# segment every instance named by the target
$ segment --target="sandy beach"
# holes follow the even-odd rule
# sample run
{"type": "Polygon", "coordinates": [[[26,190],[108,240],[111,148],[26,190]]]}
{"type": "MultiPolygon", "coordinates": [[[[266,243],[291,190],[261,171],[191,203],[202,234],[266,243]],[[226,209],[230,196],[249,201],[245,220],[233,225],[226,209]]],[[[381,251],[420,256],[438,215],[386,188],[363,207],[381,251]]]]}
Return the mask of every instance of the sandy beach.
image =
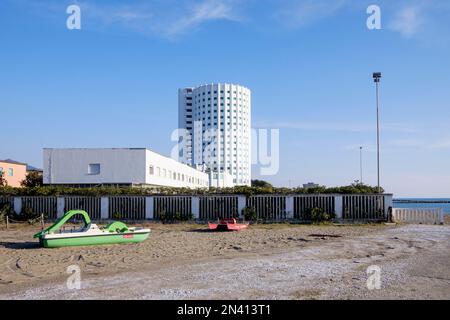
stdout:
{"type": "Polygon", "coordinates": [[[153,230],[147,242],[138,244],[52,249],[40,248],[32,235],[40,229],[36,226],[14,225],[8,230],[0,229],[0,299],[385,299],[450,299],[450,225],[438,226],[412,225],[395,226],[375,225],[315,226],[281,224],[277,225],[257,225],[238,233],[208,232],[205,225],[187,224],[166,225],[156,224],[144,224],[153,230]],[[381,267],[381,290],[369,290],[366,285],[367,277],[366,268],[373,265],[381,267]],[[67,289],[67,266],[77,265],[81,271],[81,290],[67,289]]]}

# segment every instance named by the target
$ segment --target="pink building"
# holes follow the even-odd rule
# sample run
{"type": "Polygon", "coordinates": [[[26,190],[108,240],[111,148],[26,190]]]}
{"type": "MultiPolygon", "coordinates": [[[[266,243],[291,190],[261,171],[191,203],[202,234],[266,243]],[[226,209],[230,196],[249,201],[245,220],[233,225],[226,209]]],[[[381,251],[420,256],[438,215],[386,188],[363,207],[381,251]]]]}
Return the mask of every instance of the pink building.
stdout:
{"type": "Polygon", "coordinates": [[[6,180],[8,186],[15,187],[21,187],[21,182],[26,179],[27,166],[26,164],[8,160],[0,160],[0,175],[4,174],[3,175],[3,179],[6,180]]]}

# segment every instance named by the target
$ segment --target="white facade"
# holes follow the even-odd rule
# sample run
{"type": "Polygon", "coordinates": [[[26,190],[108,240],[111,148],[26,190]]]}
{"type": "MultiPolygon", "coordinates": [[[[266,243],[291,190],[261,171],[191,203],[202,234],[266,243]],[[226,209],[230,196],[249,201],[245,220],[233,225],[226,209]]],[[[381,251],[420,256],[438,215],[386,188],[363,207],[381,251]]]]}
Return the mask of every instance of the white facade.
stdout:
{"type": "Polygon", "coordinates": [[[205,165],[211,174],[210,187],[228,187],[238,185],[251,185],[251,91],[243,86],[228,84],[211,84],[192,88],[179,89],[179,129],[185,129],[182,135],[180,161],[195,167],[205,165]]]}
{"type": "Polygon", "coordinates": [[[207,188],[209,184],[209,178],[207,174],[169,158],[144,148],[102,149],[80,148],[82,149],[44,149],[43,156],[43,174],[44,184],[84,186],[105,185],[185,187],[194,188],[207,188]]]}

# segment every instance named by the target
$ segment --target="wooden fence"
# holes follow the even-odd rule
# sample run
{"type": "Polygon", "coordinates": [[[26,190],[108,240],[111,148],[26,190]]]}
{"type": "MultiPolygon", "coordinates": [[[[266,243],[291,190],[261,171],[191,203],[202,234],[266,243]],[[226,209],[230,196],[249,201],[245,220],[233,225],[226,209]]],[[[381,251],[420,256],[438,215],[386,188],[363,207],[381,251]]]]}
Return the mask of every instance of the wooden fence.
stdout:
{"type": "Polygon", "coordinates": [[[53,220],[57,218],[57,197],[52,196],[48,197],[26,197],[14,198],[14,207],[16,207],[16,203],[20,198],[20,209],[19,213],[28,212],[34,214],[43,214],[48,219],[53,220]]]}
{"type": "Polygon", "coordinates": [[[89,214],[92,220],[97,220],[101,219],[101,197],[85,197],[71,196],[69,197],[64,197],[64,212],[71,210],[83,210],[90,213],[89,214]]]}
{"type": "Polygon", "coordinates": [[[11,205],[9,206],[13,207],[13,199],[12,197],[4,196],[0,196],[0,208],[3,208],[3,206],[7,205],[11,205]]]}
{"type": "Polygon", "coordinates": [[[109,219],[116,220],[145,220],[146,198],[141,196],[116,196],[112,197],[109,197],[108,215],[109,219]]]}
{"type": "Polygon", "coordinates": [[[335,197],[332,195],[301,195],[297,196],[294,196],[294,209],[293,216],[295,220],[311,221],[311,210],[315,208],[319,208],[328,213],[336,213],[335,202],[335,197]]]}
{"type": "Polygon", "coordinates": [[[159,220],[165,218],[170,220],[177,216],[185,219],[192,213],[192,197],[188,196],[163,196],[159,197],[153,197],[153,207],[154,212],[153,219],[159,220]]]}
{"type": "Polygon", "coordinates": [[[10,203],[18,214],[25,212],[24,210],[38,214],[44,213],[50,219],[56,219],[69,210],[78,209],[87,211],[94,220],[110,220],[114,219],[127,220],[154,220],[179,218],[186,219],[193,218],[200,221],[215,220],[219,218],[243,217],[244,207],[254,207],[258,220],[269,221],[293,220],[306,222],[311,220],[311,210],[318,207],[325,213],[334,214],[337,220],[364,221],[387,220],[389,209],[392,205],[392,195],[351,195],[329,194],[281,195],[226,195],[183,196],[114,196],[92,197],[79,196],[41,197],[0,197],[0,202],[10,203]]]}
{"type": "Polygon", "coordinates": [[[386,220],[388,217],[388,213],[386,209],[385,196],[381,195],[344,195],[342,199],[343,203],[343,220],[366,221],[373,221],[386,220]]]}
{"type": "Polygon", "coordinates": [[[240,216],[239,209],[239,196],[205,196],[199,198],[199,219],[203,221],[210,220],[215,220],[219,218],[231,218],[240,216]]]}
{"type": "Polygon", "coordinates": [[[286,204],[286,196],[270,195],[259,195],[255,196],[247,197],[247,207],[251,207],[255,208],[257,217],[258,219],[268,221],[278,221],[287,219],[286,204]]]}

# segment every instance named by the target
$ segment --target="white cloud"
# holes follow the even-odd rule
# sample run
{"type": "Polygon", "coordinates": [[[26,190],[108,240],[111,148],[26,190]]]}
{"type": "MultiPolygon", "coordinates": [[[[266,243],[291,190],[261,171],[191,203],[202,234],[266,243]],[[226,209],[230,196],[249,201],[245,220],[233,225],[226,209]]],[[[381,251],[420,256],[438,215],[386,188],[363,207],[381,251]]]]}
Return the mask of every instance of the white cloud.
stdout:
{"type": "Polygon", "coordinates": [[[239,19],[234,11],[234,8],[231,1],[209,0],[204,0],[204,1],[196,5],[188,15],[177,19],[170,24],[165,31],[165,35],[170,37],[182,34],[199,25],[205,22],[213,20],[220,20],[239,21],[239,19]]]}
{"type": "Polygon", "coordinates": [[[338,0],[334,1],[324,0],[301,0],[299,1],[289,1],[288,5],[282,7],[282,8],[275,12],[274,16],[277,20],[286,25],[292,27],[301,27],[315,22],[324,18],[334,15],[347,4],[348,0],[338,0]]]}
{"type": "MultiPolygon", "coordinates": [[[[182,1],[174,0],[147,1],[141,0],[125,2],[100,2],[83,0],[79,1],[73,0],[74,4],[80,5],[84,30],[102,30],[115,28],[129,30],[151,36],[157,36],[172,39],[180,35],[188,33],[209,21],[232,21],[237,22],[242,20],[240,12],[245,0],[186,0],[182,1]]],[[[15,0],[38,15],[50,15],[57,16],[65,5],[58,0],[15,0]]]]}
{"type": "Polygon", "coordinates": [[[82,9],[86,9],[86,14],[94,18],[101,24],[119,24],[133,30],[150,35],[155,35],[172,39],[178,36],[189,32],[198,27],[205,22],[218,20],[239,21],[238,15],[236,12],[238,2],[230,0],[204,0],[200,1],[171,2],[166,4],[152,5],[143,3],[138,6],[102,6],[85,3],[82,4],[82,9]]]}
{"type": "Polygon", "coordinates": [[[417,34],[425,24],[425,19],[422,8],[419,6],[410,6],[401,9],[396,15],[393,20],[389,25],[389,29],[399,32],[403,37],[410,38],[417,34]]]}

